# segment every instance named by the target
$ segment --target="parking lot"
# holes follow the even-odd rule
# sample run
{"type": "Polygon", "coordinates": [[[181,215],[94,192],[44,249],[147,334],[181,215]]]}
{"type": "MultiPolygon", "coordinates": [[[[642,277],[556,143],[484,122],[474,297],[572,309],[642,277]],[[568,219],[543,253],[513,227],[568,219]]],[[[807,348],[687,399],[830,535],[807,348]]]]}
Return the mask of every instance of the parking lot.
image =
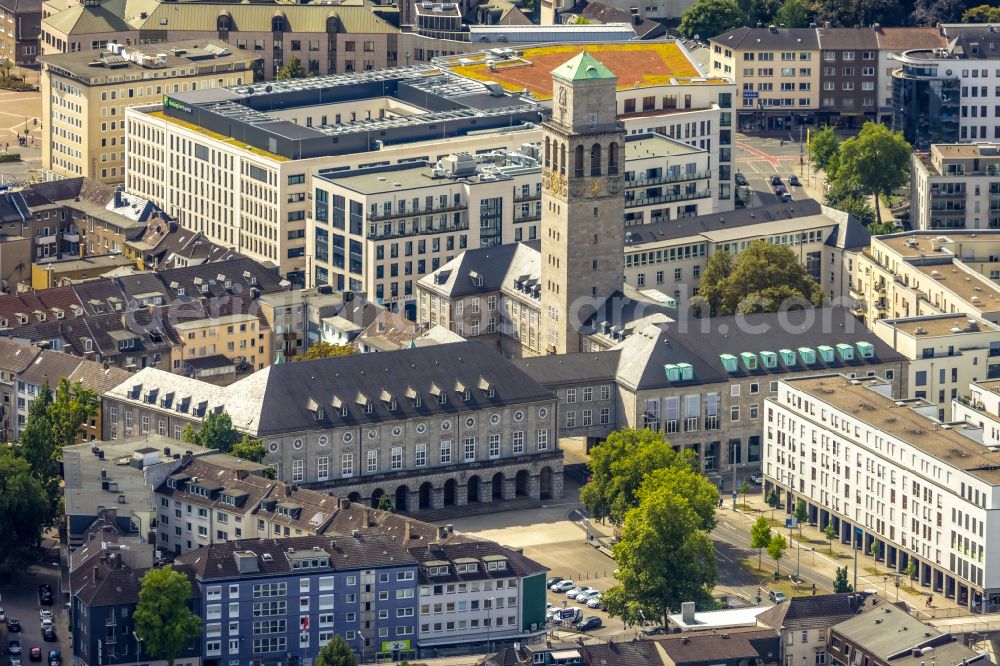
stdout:
{"type": "Polygon", "coordinates": [[[808,168],[800,163],[800,147],[797,142],[783,141],[777,138],[762,138],[736,135],[736,167],[738,172],[746,178],[747,184],[753,195],[750,205],[756,206],[779,204],[781,200],[774,192],[769,179],[775,175],[780,176],[793,201],[810,197],[805,187],[814,180],[808,168]],[[793,174],[801,180],[800,186],[789,186],[789,178],[793,174]]]}
{"type": "Polygon", "coordinates": [[[22,650],[21,661],[26,666],[30,666],[29,657],[30,648],[37,646],[41,649],[43,663],[47,663],[48,652],[53,649],[60,649],[64,662],[68,661],[71,654],[71,642],[69,633],[67,612],[60,600],[58,585],[58,570],[47,563],[41,563],[30,568],[28,572],[17,575],[16,582],[0,584],[0,603],[7,618],[14,618],[20,621],[21,632],[10,632],[6,623],[0,625],[0,643],[7,663],[9,641],[13,639],[19,640],[22,650]],[[43,608],[51,609],[53,616],[53,624],[57,638],[57,642],[45,642],[42,638],[39,611],[43,608]],[[52,606],[43,606],[39,601],[38,586],[44,583],[51,586],[54,598],[52,606]]]}
{"type": "MultiPolygon", "coordinates": [[[[565,479],[564,498],[537,509],[502,512],[448,521],[459,531],[523,550],[525,555],[550,569],[549,577],[556,576],[568,578],[581,585],[607,590],[616,583],[613,573],[616,566],[614,560],[588,542],[586,525],[578,511],[580,505],[578,501],[579,485],[577,480],[568,475],[565,479]]],[[[586,632],[595,637],[618,635],[625,631],[622,621],[610,617],[602,610],[586,609],[583,615],[601,617],[603,627],[586,632]]],[[[577,605],[564,594],[547,591],[547,602],[557,607],[577,605]]],[[[573,632],[572,626],[562,625],[558,629],[573,632]]],[[[567,451],[567,462],[572,462],[576,456],[567,451]]]]}

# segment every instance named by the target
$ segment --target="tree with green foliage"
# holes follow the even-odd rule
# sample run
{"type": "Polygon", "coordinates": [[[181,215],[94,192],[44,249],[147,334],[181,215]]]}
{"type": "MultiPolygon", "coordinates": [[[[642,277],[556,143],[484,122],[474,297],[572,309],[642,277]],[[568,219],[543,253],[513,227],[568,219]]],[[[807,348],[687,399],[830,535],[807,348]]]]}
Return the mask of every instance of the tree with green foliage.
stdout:
{"type": "Polygon", "coordinates": [[[985,4],[973,7],[964,12],[961,19],[963,23],[1000,23],[1000,6],[993,6],[985,4]]]}
{"type": "Polygon", "coordinates": [[[832,553],[832,541],[838,536],[835,528],[834,528],[832,520],[828,522],[826,527],[824,530],[824,535],[828,541],[828,548],[832,553]]]}
{"type": "Polygon", "coordinates": [[[874,563],[874,569],[877,574],[877,560],[881,553],[882,547],[882,543],[879,539],[874,539],[870,545],[869,549],[869,553],[872,555],[874,563]]]}
{"type": "MultiPolygon", "coordinates": [[[[860,184],[850,179],[837,179],[834,174],[832,182],[828,182],[827,192],[824,199],[824,204],[830,207],[847,213],[855,217],[857,221],[866,226],[870,230],[876,226],[876,213],[874,209],[868,202],[866,193],[860,184]]],[[[832,170],[827,175],[836,172],[832,170]]]]}
{"type": "Polygon", "coordinates": [[[320,649],[315,660],[315,666],[357,666],[358,662],[355,654],[343,638],[339,635],[335,635],[332,639],[320,649]]]}
{"type": "Polygon", "coordinates": [[[681,34],[689,38],[697,38],[705,41],[742,25],[743,21],[743,14],[735,0],[696,0],[683,14],[678,29],[681,34]]]}
{"type": "Polygon", "coordinates": [[[233,455],[244,460],[260,463],[266,455],[266,449],[264,444],[259,440],[253,438],[248,435],[243,435],[242,439],[233,446],[230,452],[233,455]]]}
{"type": "Polygon", "coordinates": [[[15,454],[8,446],[0,449],[0,565],[7,574],[25,571],[32,561],[31,549],[39,544],[43,529],[52,519],[50,496],[46,487],[33,471],[28,460],[15,454]]]}
{"type": "Polygon", "coordinates": [[[843,567],[837,567],[835,577],[833,583],[833,589],[835,593],[848,593],[853,592],[853,586],[848,583],[848,570],[847,565],[843,567]]]}
{"type": "Polygon", "coordinates": [[[738,489],[738,492],[743,495],[743,504],[746,505],[747,501],[747,496],[751,490],[751,487],[747,480],[743,480],[738,489]]]}
{"type": "Polygon", "coordinates": [[[776,488],[773,486],[767,494],[765,500],[768,505],[771,509],[771,518],[773,519],[774,510],[780,507],[780,496],[776,488]]]}
{"type": "Polygon", "coordinates": [[[607,518],[615,525],[622,525],[627,512],[638,504],[638,492],[647,475],[660,470],[680,469],[698,473],[698,463],[695,454],[689,449],[677,453],[661,434],[648,429],[640,430],[626,428],[612,433],[607,438],[592,449],[589,463],[590,481],[581,489],[580,498],[594,518],[600,520],[607,518]]]}
{"type": "Polygon", "coordinates": [[[762,555],[763,549],[768,548],[772,538],[772,534],[770,522],[767,518],[760,516],[751,527],[751,547],[758,549],[758,569],[762,569],[762,555]]]}
{"type": "Polygon", "coordinates": [[[713,316],[778,311],[784,304],[798,302],[805,306],[822,304],[822,292],[817,282],[810,276],[789,247],[755,240],[733,260],[726,252],[716,252],[708,259],[706,271],[701,276],[699,295],[713,316]]]}
{"type": "MultiPolygon", "coordinates": [[[[874,22],[887,26],[905,25],[907,11],[903,3],[898,0],[838,0],[834,2],[830,1],[819,2],[815,4],[816,15],[814,20],[821,25],[826,21],[830,21],[832,25],[839,27],[860,27],[871,26],[874,22]]],[[[905,3],[909,6],[910,2],[905,3]]]]}
{"type": "Polygon", "coordinates": [[[665,624],[667,615],[685,601],[711,605],[711,591],[717,579],[716,563],[713,545],[704,526],[706,521],[695,506],[700,502],[685,493],[693,491],[696,497],[709,496],[716,489],[705,477],[700,478],[701,489],[689,489],[690,478],[670,481],[670,474],[683,475],[688,471],[683,468],[662,471],[643,485],[638,506],[627,511],[620,539],[611,549],[618,564],[616,576],[618,583],[601,598],[609,613],[622,619],[628,624],[638,624],[654,617],[662,618],[665,624]]]}
{"type": "Polygon", "coordinates": [[[776,567],[776,571],[780,574],[780,561],[788,547],[788,543],[784,536],[779,533],[775,533],[772,537],[767,547],[767,551],[770,557],[775,561],[776,567]]]}
{"type": "Polygon", "coordinates": [[[801,541],[801,533],[802,525],[808,521],[809,515],[806,503],[803,499],[798,499],[795,505],[794,512],[794,516],[796,519],[799,531],[800,539],[801,541]]]}
{"type": "MultiPolygon", "coordinates": [[[[889,194],[906,183],[909,175],[911,149],[901,132],[894,132],[882,124],[867,121],[858,135],[843,141],[838,152],[837,166],[834,182],[845,180],[857,187],[866,195],[874,195],[877,201],[880,196],[889,194]]],[[[876,205],[875,209],[877,222],[882,223],[880,207],[876,205]]]]}
{"type": "Polygon", "coordinates": [[[788,28],[802,28],[807,27],[810,22],[810,16],[812,12],[811,6],[804,0],[784,0],[774,17],[774,22],[778,24],[783,24],[788,28]]]}
{"type": "Polygon", "coordinates": [[[241,441],[242,435],[233,426],[231,418],[226,412],[212,412],[203,418],[200,426],[196,431],[189,423],[185,428],[182,434],[182,439],[186,442],[225,453],[229,453],[237,443],[241,441]]]}
{"type": "Polygon", "coordinates": [[[825,126],[817,130],[810,132],[809,146],[808,148],[811,161],[814,168],[826,170],[831,160],[839,153],[840,141],[836,135],[832,126],[825,126]]]}
{"type": "Polygon", "coordinates": [[[29,408],[28,416],[21,434],[17,451],[29,464],[33,475],[42,485],[49,499],[49,517],[45,522],[49,524],[60,514],[61,495],[59,488],[60,477],[58,465],[63,447],[77,444],[83,432],[83,425],[97,413],[99,399],[96,393],[79,382],[73,383],[63,376],[53,393],[48,384],[43,385],[29,408]]]}
{"type": "Polygon", "coordinates": [[[279,80],[298,79],[306,77],[306,72],[298,56],[294,56],[277,71],[276,78],[279,80]]]}
{"type": "Polygon", "coordinates": [[[320,342],[311,346],[302,354],[295,358],[300,361],[311,360],[333,357],[350,355],[354,353],[354,349],[349,345],[342,345],[325,342],[320,342]]]}
{"type": "Polygon", "coordinates": [[[133,615],[136,636],[142,641],[144,653],[156,659],[165,660],[169,666],[173,666],[177,657],[181,655],[190,640],[201,634],[201,619],[191,611],[189,604],[192,594],[191,583],[186,575],[166,566],[151,569],[142,577],[138,603],[133,615]]]}
{"type": "Polygon", "coordinates": [[[908,578],[912,580],[916,578],[918,571],[917,565],[914,559],[911,558],[907,560],[907,565],[904,571],[908,578]]]}

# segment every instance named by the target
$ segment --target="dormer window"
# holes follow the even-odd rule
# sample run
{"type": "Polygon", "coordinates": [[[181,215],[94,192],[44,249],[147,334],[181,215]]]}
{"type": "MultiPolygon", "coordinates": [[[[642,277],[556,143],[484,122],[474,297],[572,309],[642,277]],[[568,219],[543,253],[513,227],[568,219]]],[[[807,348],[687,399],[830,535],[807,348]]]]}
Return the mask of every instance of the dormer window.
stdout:
{"type": "Polygon", "coordinates": [[[373,413],[373,402],[369,401],[365,403],[365,411],[368,415],[373,413]]]}
{"type": "Polygon", "coordinates": [[[89,338],[83,338],[83,347],[85,352],[89,352],[93,351],[93,340],[89,338]]]}
{"type": "Polygon", "coordinates": [[[490,398],[494,398],[495,396],[495,388],[491,387],[487,389],[487,397],[490,398]]]}
{"type": "Polygon", "coordinates": [[[185,294],[185,288],[183,287],[178,287],[176,292],[178,296],[184,296],[185,294]]]}
{"type": "Polygon", "coordinates": [[[443,405],[447,404],[447,394],[443,392],[439,394],[439,404],[443,405]]]}
{"type": "Polygon", "coordinates": [[[396,400],[397,399],[392,399],[389,404],[389,410],[392,411],[396,411],[398,408],[398,404],[396,400]]]}
{"type": "Polygon", "coordinates": [[[168,478],[167,481],[167,487],[171,489],[176,489],[176,482],[174,479],[168,478]]]}
{"type": "Polygon", "coordinates": [[[420,394],[417,394],[413,399],[413,406],[417,408],[421,407],[422,405],[422,399],[420,394]]]}
{"type": "Polygon", "coordinates": [[[208,293],[209,289],[209,285],[207,284],[202,284],[201,287],[201,293],[208,293]]]}
{"type": "Polygon", "coordinates": [[[463,401],[467,401],[471,400],[471,390],[467,389],[463,392],[463,401]]]}
{"type": "Polygon", "coordinates": [[[341,416],[344,417],[348,416],[348,409],[346,405],[345,405],[341,407],[340,412],[341,416]]]}

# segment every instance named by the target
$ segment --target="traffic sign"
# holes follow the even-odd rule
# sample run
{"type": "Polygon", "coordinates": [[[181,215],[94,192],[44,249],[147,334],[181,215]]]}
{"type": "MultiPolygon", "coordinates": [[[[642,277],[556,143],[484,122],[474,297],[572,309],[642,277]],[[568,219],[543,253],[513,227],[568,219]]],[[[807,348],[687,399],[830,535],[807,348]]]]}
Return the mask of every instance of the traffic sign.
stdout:
{"type": "Polygon", "coordinates": [[[796,517],[790,517],[786,518],[785,525],[786,528],[791,529],[797,527],[797,522],[798,522],[796,517]]]}

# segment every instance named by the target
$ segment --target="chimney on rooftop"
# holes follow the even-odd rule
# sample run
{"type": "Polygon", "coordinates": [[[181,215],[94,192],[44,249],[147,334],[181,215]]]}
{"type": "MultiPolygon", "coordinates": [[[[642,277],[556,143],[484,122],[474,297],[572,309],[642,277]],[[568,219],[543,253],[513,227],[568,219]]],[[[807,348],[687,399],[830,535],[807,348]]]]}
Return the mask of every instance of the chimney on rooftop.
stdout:
{"type": "Polygon", "coordinates": [[[93,582],[95,582],[96,583],[99,579],[99,575],[100,567],[96,565],[92,567],[92,574],[93,582]]]}
{"type": "Polygon", "coordinates": [[[695,620],[695,602],[691,601],[692,602],[683,602],[681,605],[681,609],[682,621],[686,624],[693,624],[695,620]]]}

